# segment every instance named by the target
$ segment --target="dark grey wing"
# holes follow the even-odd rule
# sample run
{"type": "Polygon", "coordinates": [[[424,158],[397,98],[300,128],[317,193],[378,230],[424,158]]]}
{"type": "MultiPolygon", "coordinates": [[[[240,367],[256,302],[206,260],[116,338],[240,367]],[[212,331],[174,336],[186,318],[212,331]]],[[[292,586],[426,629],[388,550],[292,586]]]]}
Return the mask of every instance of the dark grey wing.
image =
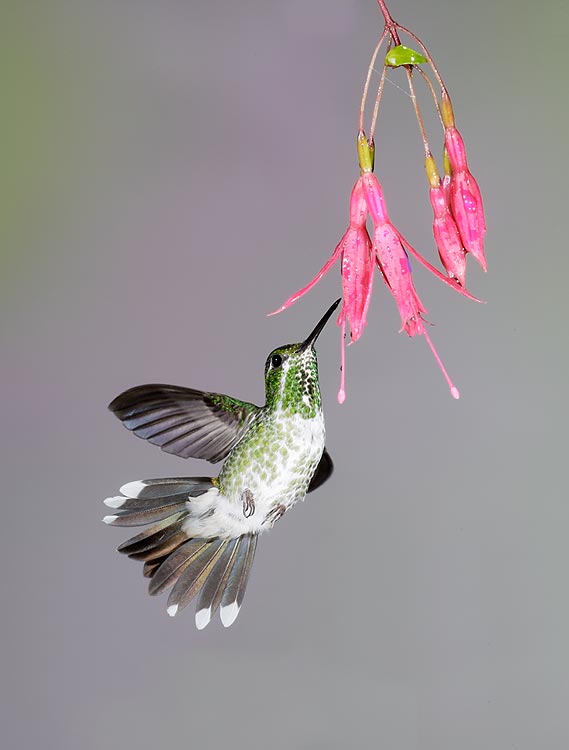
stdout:
{"type": "Polygon", "coordinates": [[[250,403],[240,401],[224,395],[164,384],[149,384],[131,388],[115,398],[108,407],[134,434],[158,446],[164,451],[186,458],[199,458],[214,462],[222,461],[237,443],[260,412],[260,408],[250,403]]]}
{"type": "Polygon", "coordinates": [[[322,456],[310,483],[307,492],[309,493],[316,489],[329,479],[329,478],[333,472],[333,463],[331,457],[325,448],[322,455],[322,456]]]}

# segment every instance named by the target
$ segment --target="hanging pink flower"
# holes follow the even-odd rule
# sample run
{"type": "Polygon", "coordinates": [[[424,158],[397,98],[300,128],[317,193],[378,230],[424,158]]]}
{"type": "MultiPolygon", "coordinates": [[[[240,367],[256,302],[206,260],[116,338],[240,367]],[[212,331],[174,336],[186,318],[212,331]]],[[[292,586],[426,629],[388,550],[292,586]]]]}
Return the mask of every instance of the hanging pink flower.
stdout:
{"type": "Polygon", "coordinates": [[[486,229],[485,219],[481,194],[478,185],[467,167],[465,150],[462,138],[456,128],[447,128],[445,132],[445,143],[452,169],[452,174],[450,184],[450,203],[453,215],[460,232],[464,247],[480,264],[485,271],[487,270],[483,240],[486,229]]]}
{"type": "Polygon", "coordinates": [[[366,324],[366,319],[371,295],[373,278],[373,259],[371,251],[371,241],[366,227],[367,207],[363,191],[361,178],[359,178],[353,187],[350,199],[350,222],[348,228],[329,259],[314,278],[304,287],[289,297],[282,306],[269,315],[273,315],[281,312],[289,307],[315,286],[340,257],[343,292],[343,303],[338,322],[347,321],[350,327],[350,336],[352,341],[358,341],[366,324]]]}
{"type": "Polygon", "coordinates": [[[429,196],[434,215],[433,222],[433,233],[442,264],[450,277],[456,279],[461,286],[465,287],[466,265],[466,259],[460,235],[454,219],[449,210],[449,196],[441,182],[433,157],[429,155],[425,161],[426,174],[431,187],[429,196]]]}
{"type": "MultiPolygon", "coordinates": [[[[402,327],[410,337],[423,334],[448,384],[452,397],[459,399],[459,391],[451,380],[426,330],[422,314],[427,312],[414,287],[409,260],[406,251],[406,247],[437,275],[443,276],[433,268],[411,247],[390,221],[387,213],[383,191],[375,175],[371,173],[363,173],[362,178],[367,205],[374,222],[374,227],[372,247],[376,255],[376,262],[381,273],[396,302],[401,317],[402,327]]],[[[442,276],[445,282],[449,280],[442,276]]]]}
{"type": "Polygon", "coordinates": [[[430,199],[434,214],[433,223],[433,233],[442,264],[450,277],[456,279],[461,286],[465,286],[466,266],[466,256],[456,224],[449,210],[443,187],[430,187],[430,199]]]}
{"type": "Polygon", "coordinates": [[[367,209],[361,178],[354,185],[350,198],[350,219],[349,226],[329,259],[312,281],[287,299],[282,306],[270,315],[278,313],[293,305],[300,297],[313,288],[330,269],[338,259],[341,259],[341,270],[343,301],[337,323],[342,329],[342,348],[341,352],[342,364],[341,387],[337,398],[341,402],[345,401],[345,340],[346,324],[348,322],[351,342],[357,341],[362,334],[365,325],[372,291],[374,266],[371,241],[366,227],[367,209]]]}

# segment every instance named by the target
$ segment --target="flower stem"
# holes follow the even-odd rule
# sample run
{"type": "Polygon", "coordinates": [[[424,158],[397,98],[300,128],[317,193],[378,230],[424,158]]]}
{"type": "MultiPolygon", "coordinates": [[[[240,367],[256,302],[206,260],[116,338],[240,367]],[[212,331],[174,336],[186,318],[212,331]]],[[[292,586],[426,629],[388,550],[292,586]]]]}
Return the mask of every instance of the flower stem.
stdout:
{"type": "Polygon", "coordinates": [[[425,153],[425,157],[431,156],[430,148],[427,137],[424,123],[417,100],[413,83],[413,70],[406,66],[406,71],[411,98],[420,130],[424,145],[425,153]]]}
{"type": "Polygon", "coordinates": [[[444,130],[444,125],[441,110],[434,87],[430,79],[422,68],[421,66],[416,66],[417,71],[419,72],[425,82],[431,93],[433,100],[434,105],[439,117],[439,119],[444,130]]]}
{"type": "Polygon", "coordinates": [[[400,40],[397,29],[400,27],[393,19],[390,13],[384,0],[377,0],[385,22],[385,27],[391,36],[393,40],[395,46],[400,45],[400,40]]]}
{"type": "Polygon", "coordinates": [[[371,77],[380,48],[387,34],[387,30],[384,31],[372,55],[368,69],[361,102],[359,120],[359,132],[364,130],[363,124],[365,105],[366,103],[371,77]]]}
{"type": "Polygon", "coordinates": [[[382,72],[373,111],[371,124],[370,128],[368,141],[372,143],[374,139],[374,134],[377,118],[379,105],[383,90],[386,76],[386,68],[384,65],[382,72]]]}

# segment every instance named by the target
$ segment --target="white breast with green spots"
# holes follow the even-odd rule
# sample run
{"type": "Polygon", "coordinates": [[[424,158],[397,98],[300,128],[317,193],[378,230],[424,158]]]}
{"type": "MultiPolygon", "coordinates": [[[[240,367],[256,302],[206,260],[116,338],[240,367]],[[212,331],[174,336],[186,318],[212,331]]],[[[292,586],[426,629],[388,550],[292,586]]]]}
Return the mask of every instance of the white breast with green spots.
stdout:
{"type": "Polygon", "coordinates": [[[319,411],[314,418],[304,418],[298,414],[286,414],[277,412],[269,413],[253,427],[245,440],[237,446],[228,457],[218,478],[219,488],[213,489],[188,504],[191,516],[185,525],[187,532],[197,536],[211,536],[234,537],[242,534],[259,532],[269,529],[282,514],[304,497],[324,450],[325,432],[323,414],[319,411]]]}

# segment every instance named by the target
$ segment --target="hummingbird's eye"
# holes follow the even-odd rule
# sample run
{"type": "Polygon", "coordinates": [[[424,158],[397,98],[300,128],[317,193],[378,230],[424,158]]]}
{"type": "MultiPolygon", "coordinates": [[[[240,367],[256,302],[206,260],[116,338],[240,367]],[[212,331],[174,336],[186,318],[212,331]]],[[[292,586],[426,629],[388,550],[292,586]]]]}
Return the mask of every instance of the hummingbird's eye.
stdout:
{"type": "Polygon", "coordinates": [[[279,368],[282,364],[282,356],[279,354],[274,354],[271,358],[271,364],[274,369],[279,368]]]}

